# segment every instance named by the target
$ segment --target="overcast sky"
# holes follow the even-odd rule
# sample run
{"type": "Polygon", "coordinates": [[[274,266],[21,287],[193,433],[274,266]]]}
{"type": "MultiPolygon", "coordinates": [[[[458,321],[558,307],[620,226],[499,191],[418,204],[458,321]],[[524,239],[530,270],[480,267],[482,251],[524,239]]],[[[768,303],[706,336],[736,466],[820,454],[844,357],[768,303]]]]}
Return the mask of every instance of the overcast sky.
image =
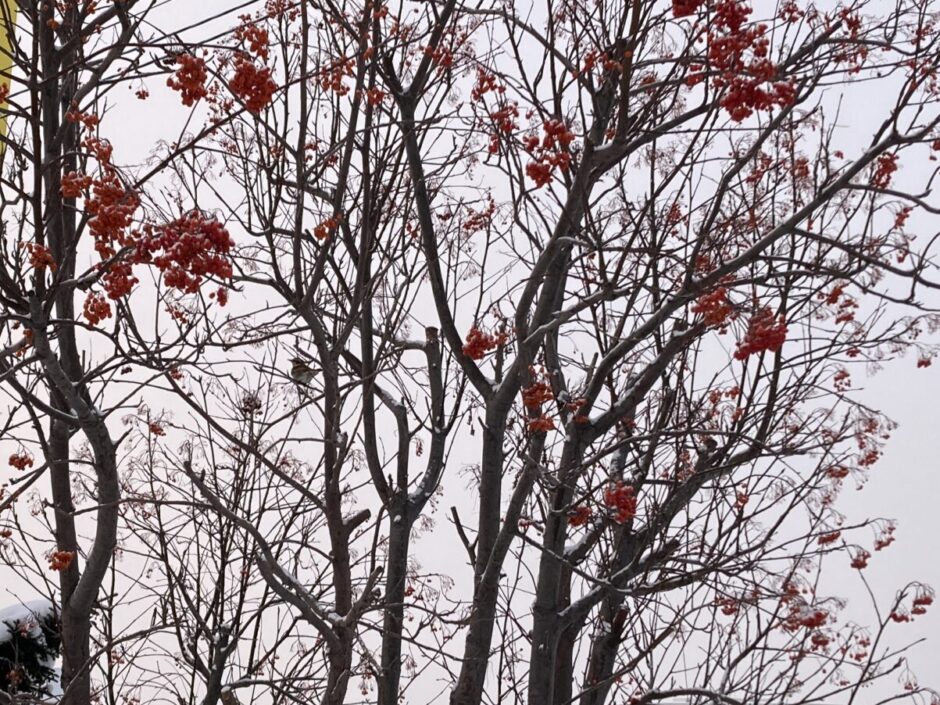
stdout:
{"type": "MultiPolygon", "coordinates": [[[[937,548],[940,502],[940,362],[927,369],[916,369],[914,358],[910,357],[887,365],[881,373],[867,379],[855,373],[854,382],[864,388],[863,399],[900,423],[881,460],[872,470],[870,481],[860,493],[847,488],[838,505],[850,521],[876,516],[898,519],[897,541],[885,551],[875,553],[865,574],[884,603],[893,595],[893,591],[911,580],[920,580],[940,588],[940,552],[937,548]]],[[[177,101],[155,81],[149,87],[153,96],[145,104],[135,101],[132,93],[116,97],[127,100],[106,123],[106,132],[114,143],[117,161],[143,160],[157,140],[174,141],[188,116],[177,101]]],[[[940,687],[940,677],[934,677],[940,660],[940,607],[893,631],[893,642],[929,638],[928,643],[915,649],[909,659],[922,684],[940,687]]],[[[842,111],[844,146],[861,148],[870,136],[868,117],[874,117],[868,102],[878,97],[859,92],[842,111]]],[[[831,591],[850,597],[849,614],[859,610],[860,622],[864,619],[865,594],[856,574],[847,567],[843,574],[833,573],[831,591]]],[[[172,2],[173,26],[179,26],[180,18],[192,13],[193,20],[229,9],[233,4],[227,0],[203,0],[188,3],[172,2]]],[[[437,555],[463,561],[449,551],[454,540],[449,530],[431,533],[420,538],[416,550],[417,557],[437,555]]],[[[923,229],[922,242],[938,229],[937,219],[918,216],[915,222],[923,229]]],[[[450,476],[448,482],[459,486],[466,478],[450,476]]],[[[940,308],[940,296],[931,302],[940,308]]]]}

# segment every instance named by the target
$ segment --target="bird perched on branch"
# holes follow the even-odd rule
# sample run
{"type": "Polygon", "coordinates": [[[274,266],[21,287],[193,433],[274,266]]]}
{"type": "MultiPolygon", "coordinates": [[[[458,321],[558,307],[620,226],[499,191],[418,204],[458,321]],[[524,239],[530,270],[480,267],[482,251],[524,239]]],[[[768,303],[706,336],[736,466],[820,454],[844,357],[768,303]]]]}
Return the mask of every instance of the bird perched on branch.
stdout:
{"type": "Polygon", "coordinates": [[[154,47],[163,52],[161,55],[151,54],[155,64],[164,69],[170,70],[174,68],[177,62],[178,57],[185,54],[192,53],[191,49],[187,45],[176,33],[167,39],[172,39],[172,42],[154,47]]]}
{"type": "Polygon", "coordinates": [[[315,372],[306,361],[299,357],[294,357],[292,360],[292,366],[290,372],[290,376],[293,381],[299,385],[304,386],[308,386],[315,376],[315,372]]]}

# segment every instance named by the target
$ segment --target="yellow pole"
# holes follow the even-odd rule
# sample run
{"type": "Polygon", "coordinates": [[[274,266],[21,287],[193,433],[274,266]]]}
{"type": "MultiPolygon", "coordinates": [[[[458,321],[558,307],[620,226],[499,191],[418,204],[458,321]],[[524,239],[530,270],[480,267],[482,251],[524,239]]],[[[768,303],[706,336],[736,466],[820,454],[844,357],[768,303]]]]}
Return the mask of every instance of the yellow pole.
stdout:
{"type": "MultiPolygon", "coordinates": [[[[16,0],[0,0],[0,95],[5,95],[11,86],[10,74],[13,66],[13,51],[12,46],[17,7],[16,0]]],[[[0,137],[6,137],[7,123],[6,102],[4,99],[0,104],[0,137]]],[[[0,142],[0,154],[4,145],[0,142]]]]}

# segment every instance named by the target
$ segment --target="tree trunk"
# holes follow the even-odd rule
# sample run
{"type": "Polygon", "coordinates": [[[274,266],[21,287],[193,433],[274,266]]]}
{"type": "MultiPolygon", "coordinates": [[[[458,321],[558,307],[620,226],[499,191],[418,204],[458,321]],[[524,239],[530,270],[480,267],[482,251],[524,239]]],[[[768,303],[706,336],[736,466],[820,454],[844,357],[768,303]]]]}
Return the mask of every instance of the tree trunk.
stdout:
{"type": "Polygon", "coordinates": [[[407,511],[407,498],[403,496],[405,490],[399,489],[389,510],[389,543],[386,570],[385,606],[383,624],[383,638],[381,660],[381,673],[378,679],[378,705],[395,705],[398,700],[399,686],[401,673],[402,633],[404,618],[404,605],[407,575],[407,566],[410,543],[411,519],[407,511]]]}

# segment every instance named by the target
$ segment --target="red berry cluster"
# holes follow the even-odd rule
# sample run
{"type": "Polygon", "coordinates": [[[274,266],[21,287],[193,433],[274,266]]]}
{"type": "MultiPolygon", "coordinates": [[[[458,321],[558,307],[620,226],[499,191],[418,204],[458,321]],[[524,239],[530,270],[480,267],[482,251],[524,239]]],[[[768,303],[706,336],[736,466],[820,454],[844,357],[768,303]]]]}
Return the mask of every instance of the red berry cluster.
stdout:
{"type": "Polygon", "coordinates": [[[877,416],[865,416],[859,421],[855,435],[856,443],[859,449],[857,460],[858,465],[863,468],[872,466],[879,460],[882,454],[880,448],[890,437],[893,426],[882,422],[877,416]]]}
{"type": "Polygon", "coordinates": [[[534,160],[526,165],[526,173],[535,183],[537,189],[551,182],[555,169],[567,172],[571,163],[571,156],[569,148],[575,138],[574,134],[562,120],[552,119],[544,123],[543,128],[544,135],[540,141],[537,136],[533,135],[526,137],[523,143],[524,149],[533,156],[534,160]]]}
{"type": "Polygon", "coordinates": [[[861,662],[868,658],[868,649],[871,645],[871,639],[865,632],[855,635],[856,650],[850,653],[850,657],[857,662],[861,662]]]}
{"type": "Polygon", "coordinates": [[[744,340],[738,342],[738,347],[734,354],[734,358],[738,360],[745,360],[749,355],[766,351],[775,352],[779,351],[786,339],[788,328],[782,317],[777,317],[770,308],[765,307],[752,316],[744,340]]]}
{"type": "Polygon", "coordinates": [[[471,98],[475,101],[481,100],[484,95],[490,92],[501,94],[505,92],[505,87],[499,84],[496,76],[488,72],[482,68],[477,68],[477,79],[471,93],[471,98]]]}
{"type": "Polygon", "coordinates": [[[49,557],[49,569],[52,571],[64,571],[68,569],[75,557],[75,552],[67,551],[53,551],[49,557]]]}
{"type": "Polygon", "coordinates": [[[374,86],[365,91],[365,95],[368,105],[377,106],[382,104],[386,97],[386,91],[374,86]]]}
{"type": "Polygon", "coordinates": [[[891,545],[895,540],[894,533],[896,529],[896,524],[892,520],[881,525],[879,534],[876,538],[874,545],[874,551],[880,551],[891,545]]]}
{"type": "Polygon", "coordinates": [[[756,110],[770,110],[778,105],[782,107],[792,103],[795,98],[795,86],[792,81],[775,81],[778,67],[768,58],[769,42],[764,36],[767,30],[766,24],[744,27],[752,9],[739,0],[723,0],[715,5],[712,25],[714,29],[710,32],[708,57],[711,68],[723,72],[713,83],[717,89],[728,89],[720,104],[729,114],[732,120],[739,122],[747,118],[756,110]]]}
{"type": "MultiPolygon", "coordinates": [[[[544,403],[550,402],[555,398],[549,382],[539,378],[545,375],[544,367],[540,373],[531,365],[528,372],[537,380],[521,391],[524,408],[537,413],[544,403]]],[[[555,429],[554,421],[545,413],[541,413],[538,417],[529,419],[527,423],[527,428],[530,433],[545,432],[555,429]]]]}
{"type": "Polygon", "coordinates": [[[269,46],[270,42],[268,32],[248,15],[243,15],[238,18],[244,23],[236,29],[233,34],[234,39],[242,45],[247,52],[262,60],[267,60],[269,53],[269,46]]]}
{"type": "Polygon", "coordinates": [[[616,73],[620,73],[623,69],[622,63],[612,57],[606,52],[593,49],[585,53],[581,69],[575,71],[575,76],[591,73],[599,65],[605,74],[616,73]]]}
{"type": "Polygon", "coordinates": [[[925,585],[919,585],[913,603],[911,613],[915,615],[921,615],[926,613],[926,608],[934,603],[934,593],[933,589],[925,585]]]}
{"type": "MultiPolygon", "coordinates": [[[[755,110],[769,110],[791,104],[795,98],[796,89],[793,81],[777,80],[778,67],[769,59],[769,41],[765,36],[768,28],[765,24],[746,25],[752,10],[743,0],[720,0],[709,2],[702,0],[673,0],[673,16],[680,17],[692,15],[705,5],[711,9],[708,28],[708,69],[719,74],[713,80],[713,86],[724,94],[719,103],[736,123],[749,118],[755,110]]],[[[697,68],[687,79],[689,86],[703,81],[706,75],[697,68]]]]}
{"type": "MultiPolygon", "coordinates": [[[[728,92],[720,103],[734,121],[740,122],[746,119],[756,110],[768,111],[777,106],[786,106],[794,103],[796,92],[795,86],[792,82],[782,81],[774,83],[771,90],[767,90],[759,86],[764,79],[752,78],[746,78],[735,76],[727,81],[728,92]]],[[[716,79],[716,87],[720,87],[719,83],[722,79],[716,79]]]]}
{"type": "Polygon", "coordinates": [[[810,642],[813,650],[816,651],[821,651],[825,650],[832,640],[831,637],[820,631],[816,631],[811,636],[810,642]]]}
{"type": "Polygon", "coordinates": [[[850,564],[853,569],[861,570],[868,567],[868,562],[871,557],[871,553],[864,549],[857,549],[850,564]]]}
{"type": "Polygon", "coordinates": [[[827,612],[821,609],[813,607],[809,605],[796,603],[792,605],[781,626],[785,631],[792,632],[796,631],[801,628],[812,629],[818,629],[827,623],[829,616],[827,612]]]}
{"type": "Polygon", "coordinates": [[[705,0],[673,0],[673,13],[676,18],[680,18],[694,14],[705,2],[705,0]]]}
{"type": "Polygon", "coordinates": [[[847,37],[850,41],[839,44],[841,50],[834,55],[834,59],[838,62],[844,62],[850,64],[850,73],[856,73],[860,71],[861,67],[868,55],[868,49],[866,42],[858,41],[862,26],[862,20],[858,13],[847,7],[843,7],[839,10],[838,15],[847,31],[847,37]]]}
{"type": "Polygon", "coordinates": [[[834,465],[831,467],[826,469],[826,476],[831,480],[843,480],[849,476],[849,469],[843,465],[834,465]]]}
{"type": "Polygon", "coordinates": [[[36,271],[41,271],[48,267],[51,271],[55,271],[57,267],[56,263],[51,253],[47,247],[34,243],[27,243],[25,246],[29,256],[29,263],[36,271]]]}
{"type": "Polygon", "coordinates": [[[913,210],[911,207],[902,207],[895,215],[894,229],[902,229],[905,225],[913,210]]]}
{"type": "Polygon", "coordinates": [[[912,618],[906,608],[899,606],[891,612],[889,616],[891,620],[897,623],[903,623],[912,621],[912,618]]]}
{"type": "Polygon", "coordinates": [[[209,94],[206,85],[208,73],[204,60],[191,54],[181,54],[176,57],[176,62],[179,67],[174,75],[167,80],[167,85],[172,89],[180,93],[183,105],[191,106],[209,94]]]}
{"type": "Polygon", "coordinates": [[[191,320],[190,313],[187,309],[181,306],[172,303],[167,305],[165,310],[169,313],[172,319],[183,326],[187,325],[191,320]]]}
{"type": "Polygon", "coordinates": [[[449,68],[453,66],[454,60],[454,54],[450,49],[440,46],[436,47],[426,46],[424,50],[425,55],[429,56],[435,64],[442,68],[449,68]]]}
{"type": "Polygon", "coordinates": [[[88,227],[95,241],[95,249],[103,259],[113,257],[119,247],[130,244],[127,229],[131,226],[135,214],[140,205],[139,196],[126,188],[114,170],[105,162],[103,176],[93,179],[90,191],[85,199],[85,211],[90,216],[88,227]]]}
{"type": "Polygon", "coordinates": [[[573,527],[578,527],[586,525],[593,516],[593,512],[589,506],[585,505],[578,505],[569,512],[567,518],[568,524],[573,527]]]}
{"type": "Polygon", "coordinates": [[[89,136],[84,139],[81,144],[101,165],[104,169],[110,169],[110,164],[113,151],[113,148],[109,141],[93,136],[89,136]]]}
{"type": "Polygon", "coordinates": [[[873,169],[871,180],[871,185],[876,188],[883,189],[888,188],[891,183],[893,175],[898,169],[897,163],[898,159],[897,154],[888,154],[887,153],[879,156],[873,169]]]}
{"type": "Polygon", "coordinates": [[[218,302],[220,306],[224,307],[228,302],[228,289],[221,287],[217,291],[210,294],[210,298],[215,298],[218,302]]]}
{"type": "Polygon", "coordinates": [[[749,184],[758,184],[768,172],[775,167],[775,165],[779,166],[779,162],[777,162],[768,154],[762,152],[754,159],[754,164],[751,171],[744,181],[749,184]]]}
{"type": "MultiPolygon", "coordinates": [[[[835,324],[847,323],[855,320],[855,312],[859,306],[856,300],[849,296],[843,296],[839,302],[835,312],[835,324]]],[[[828,301],[832,304],[837,303],[832,301],[832,295],[828,301]]]]}
{"type": "Polygon", "coordinates": [[[790,23],[795,23],[804,17],[806,13],[799,6],[795,0],[788,0],[780,6],[778,16],[784,21],[790,23]]]}
{"type": "Polygon", "coordinates": [[[235,72],[228,84],[230,91],[244,103],[247,110],[252,113],[257,114],[270,104],[277,87],[272,77],[272,72],[270,68],[265,66],[259,67],[245,55],[240,55],[235,62],[235,72]]]}
{"type": "Polygon", "coordinates": [[[25,451],[20,451],[9,456],[9,465],[21,471],[34,465],[34,460],[31,454],[25,451]]]}
{"type": "Polygon", "coordinates": [[[98,324],[103,320],[111,317],[112,313],[111,307],[107,300],[99,293],[95,292],[90,292],[85,300],[83,308],[83,314],[89,324],[94,326],[98,324]]]}
{"type": "Polygon", "coordinates": [[[667,225],[672,226],[677,225],[683,221],[684,217],[681,207],[678,202],[673,202],[670,206],[669,210],[666,212],[665,219],[667,225]]]}
{"type": "Polygon", "coordinates": [[[523,405],[528,409],[536,410],[544,403],[552,400],[554,396],[550,385],[545,382],[536,382],[522,390],[522,395],[523,405]]]}
{"type": "Polygon", "coordinates": [[[509,103],[498,109],[490,112],[489,115],[494,127],[494,131],[491,135],[488,150],[491,154],[495,154],[499,152],[499,144],[502,136],[511,134],[516,130],[518,126],[516,121],[519,115],[518,106],[514,103],[509,103]]]}
{"type": "Polygon", "coordinates": [[[539,417],[529,420],[527,424],[527,430],[531,433],[547,432],[553,430],[555,427],[553,419],[542,413],[539,417]]]}
{"type": "Polygon", "coordinates": [[[129,294],[132,290],[134,285],[139,281],[137,277],[133,276],[133,270],[132,265],[128,262],[114,262],[109,265],[106,273],[102,278],[102,283],[110,299],[116,300],[129,294]]]}
{"type": "Polygon", "coordinates": [[[266,0],[265,5],[265,17],[272,19],[286,19],[289,23],[294,21],[301,15],[301,10],[297,3],[292,0],[266,0]]]}
{"type": "Polygon", "coordinates": [[[565,404],[565,409],[570,412],[575,413],[580,411],[587,403],[587,399],[583,398],[577,398],[570,401],[565,404]]]}
{"type": "Polygon", "coordinates": [[[471,34],[467,29],[458,30],[458,26],[452,25],[443,32],[436,47],[428,45],[424,47],[424,52],[438,68],[439,73],[454,67],[458,56],[472,56],[472,51],[468,54],[466,47],[471,34]]]}
{"type": "Polygon", "coordinates": [[[709,419],[717,419],[730,413],[730,419],[735,422],[743,412],[737,401],[741,394],[740,386],[733,386],[726,389],[719,388],[713,389],[708,392],[707,399],[708,404],[707,415],[709,419]]]}
{"type": "Polygon", "coordinates": [[[635,517],[637,506],[637,499],[634,493],[634,489],[631,485],[627,485],[620,481],[617,481],[606,488],[604,494],[604,504],[609,508],[614,510],[614,520],[618,523],[623,523],[635,517]]]}
{"type": "Polygon", "coordinates": [[[470,329],[463,347],[463,353],[472,360],[481,360],[491,351],[505,344],[508,339],[508,334],[501,332],[494,334],[490,334],[480,330],[474,326],[470,329]]]}
{"type": "Polygon", "coordinates": [[[843,285],[836,285],[829,294],[825,296],[825,300],[828,305],[834,305],[838,303],[844,292],[845,288],[843,285]]]}
{"type": "Polygon", "coordinates": [[[722,614],[726,616],[732,616],[738,613],[740,606],[740,601],[736,598],[725,596],[717,596],[714,600],[714,604],[719,607],[722,614]]]}
{"type": "MultiPolygon", "coordinates": [[[[32,345],[33,331],[27,328],[23,332],[22,338],[20,343],[21,347],[16,351],[15,355],[18,357],[23,357],[32,345]]],[[[14,330],[16,327],[14,324],[14,330]]]]}
{"type": "Polygon", "coordinates": [[[486,230],[490,225],[496,212],[496,204],[490,197],[486,208],[480,211],[475,211],[468,208],[468,214],[461,226],[465,232],[470,233],[486,230]]]}
{"type": "Polygon", "coordinates": [[[338,214],[328,218],[316,226],[313,230],[314,236],[320,241],[329,239],[336,230],[341,221],[341,216],[338,214]]]}
{"type": "Polygon", "coordinates": [[[213,276],[228,280],[232,275],[232,266],[228,255],[234,244],[226,227],[214,217],[197,210],[193,210],[179,218],[156,228],[147,226],[137,243],[135,258],[138,262],[151,263],[164,273],[164,281],[167,286],[189,293],[196,293],[205,276],[213,276]]]}
{"type": "Polygon", "coordinates": [[[719,327],[723,333],[726,328],[729,319],[733,318],[733,308],[727,298],[727,288],[721,287],[699,297],[690,309],[692,313],[701,314],[706,325],[710,327],[719,327]]]}
{"type": "Polygon", "coordinates": [[[833,376],[833,387],[838,392],[847,392],[851,387],[851,376],[848,370],[844,368],[840,368],[833,376]]]}
{"type": "Polygon", "coordinates": [[[347,77],[352,76],[355,66],[355,60],[351,58],[343,58],[333,62],[319,71],[318,80],[322,89],[331,91],[341,96],[346,95],[350,90],[343,80],[347,77]]]}
{"type": "MultiPolygon", "coordinates": [[[[85,211],[89,217],[88,226],[95,243],[95,249],[103,261],[115,257],[119,248],[132,245],[132,238],[128,230],[140,205],[139,195],[125,187],[116,170],[111,164],[112,148],[109,142],[90,136],[81,143],[99,162],[100,176],[94,178],[72,171],[63,180],[63,195],[70,194],[72,198],[83,194],[85,198],[85,211]]],[[[107,271],[102,278],[102,283],[111,298],[116,299],[128,294],[137,280],[132,274],[131,264],[125,261],[110,263],[107,271]]]]}
{"type": "Polygon", "coordinates": [[[99,125],[100,119],[96,114],[82,111],[78,108],[77,104],[73,102],[70,108],[65,114],[65,119],[69,122],[82,125],[90,132],[99,125]]]}
{"type": "Polygon", "coordinates": [[[71,199],[78,198],[82,196],[92,184],[93,180],[92,177],[80,172],[73,171],[65,173],[62,177],[60,190],[61,194],[64,198],[71,199]]]}

